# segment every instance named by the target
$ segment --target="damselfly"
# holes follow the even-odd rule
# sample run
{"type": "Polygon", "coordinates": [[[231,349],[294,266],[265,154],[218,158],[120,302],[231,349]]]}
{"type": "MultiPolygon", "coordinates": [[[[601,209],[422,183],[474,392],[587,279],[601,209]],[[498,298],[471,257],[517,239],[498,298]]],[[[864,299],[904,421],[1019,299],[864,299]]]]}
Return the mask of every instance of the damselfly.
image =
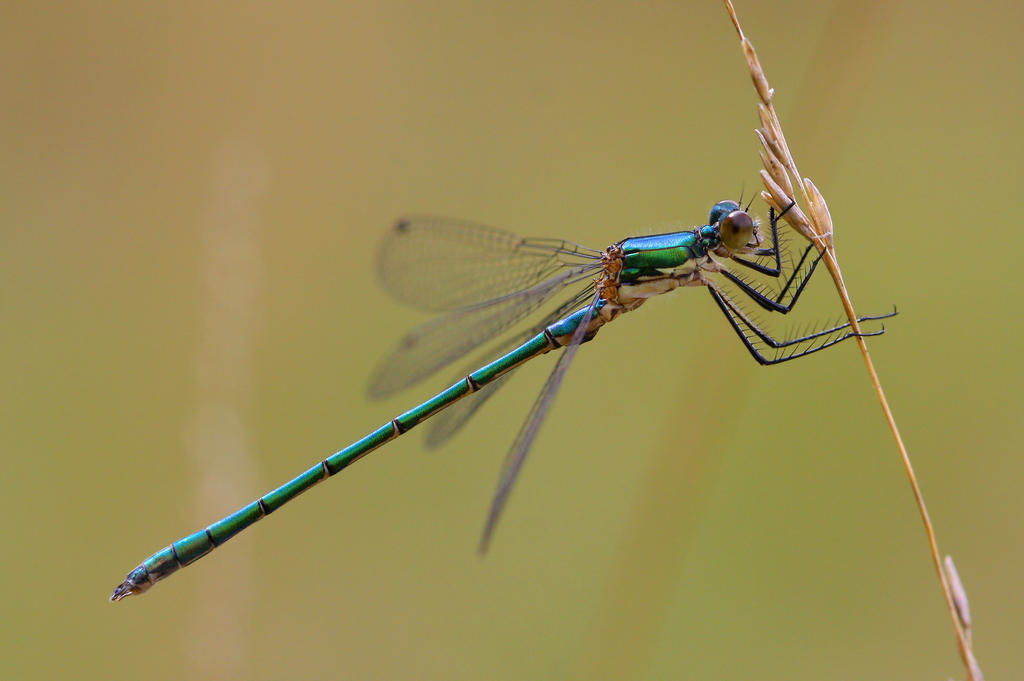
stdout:
{"type": "MultiPolygon", "coordinates": [[[[856,335],[847,323],[780,340],[765,331],[745,307],[751,301],[768,312],[787,314],[796,304],[821,257],[810,244],[794,259],[779,238],[778,215],[769,210],[770,243],[750,214],[734,200],[714,204],[706,225],[693,229],[625,239],[600,252],[556,239],[522,238],[504,230],[444,218],[416,217],[399,220],[381,251],[380,268],[384,284],[398,299],[422,309],[446,314],[409,332],[375,374],[370,395],[382,397],[414,384],[514,328],[522,327],[460,373],[454,384],[245,507],[147,558],[112,592],[111,601],[141,592],[202,556],[316,484],[331,477],[370,452],[451,406],[435,420],[427,439],[431,446],[446,440],[468,420],[517,367],[554,349],[562,352],[505,458],[479,546],[485,550],[513,485],[562,380],[581,344],[593,339],[603,325],[641,306],[647,299],[686,286],[704,286],[752,356],[763,365],[781,363],[817,352],[856,335]],[[473,400],[459,401],[480,391],[473,400]]],[[[888,318],[896,313],[860,318],[864,322],[888,318]]],[[[885,327],[861,335],[881,335],[885,327]]]]}

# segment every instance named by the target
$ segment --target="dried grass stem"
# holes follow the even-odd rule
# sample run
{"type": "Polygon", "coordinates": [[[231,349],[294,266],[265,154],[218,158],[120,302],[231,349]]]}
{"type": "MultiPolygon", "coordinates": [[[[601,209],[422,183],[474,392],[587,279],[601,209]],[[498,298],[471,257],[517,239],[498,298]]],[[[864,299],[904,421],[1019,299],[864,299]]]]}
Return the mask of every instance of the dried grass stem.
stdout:
{"type": "MultiPolygon", "coordinates": [[[[783,216],[792,228],[813,242],[822,255],[822,259],[832,278],[853,331],[860,334],[859,323],[840,270],[833,243],[833,224],[825,199],[814,183],[800,175],[785,138],[772,101],[774,93],[762,68],[753,45],[744,34],[730,0],[723,0],[739,36],[754,86],[760,100],[758,111],[761,127],[756,133],[762,146],[761,157],[765,169],[760,172],[765,188],[761,196],[780,213],[795,201],[794,184],[799,188],[806,211],[795,203],[783,216]]],[[[872,361],[864,338],[857,335],[856,340],[886,420],[897,447],[923,523],[929,548],[954,627],[959,651],[970,681],[984,681],[973,653],[970,634],[970,615],[965,592],[950,558],[944,568],[938,548],[935,532],[908,454],[872,361]]]]}

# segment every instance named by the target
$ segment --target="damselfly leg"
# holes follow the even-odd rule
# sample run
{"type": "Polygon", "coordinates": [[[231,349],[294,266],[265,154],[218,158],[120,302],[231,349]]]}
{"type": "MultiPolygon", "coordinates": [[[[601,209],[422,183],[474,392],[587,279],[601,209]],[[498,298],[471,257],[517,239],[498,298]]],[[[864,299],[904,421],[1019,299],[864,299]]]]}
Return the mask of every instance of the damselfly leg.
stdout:
{"type": "MultiPolygon", "coordinates": [[[[814,272],[821,258],[821,252],[813,256],[814,244],[808,244],[775,295],[770,297],[764,289],[753,282],[728,270],[723,270],[722,275],[764,309],[785,314],[793,308],[814,272]]],[[[772,247],[755,251],[754,256],[771,256],[774,260],[774,268],[736,255],[732,256],[731,260],[762,275],[776,279],[782,277],[784,269],[782,255],[785,248],[779,237],[778,222],[794,204],[790,204],[782,213],[776,215],[773,208],[769,208],[769,220],[772,236],[772,247]]]]}
{"type": "MultiPolygon", "coordinates": [[[[878,330],[858,333],[851,331],[849,322],[821,328],[810,332],[779,339],[769,333],[717,283],[709,280],[708,287],[710,294],[751,355],[762,365],[776,364],[812,354],[855,336],[874,336],[884,334],[884,326],[878,330]]],[[[763,276],[782,280],[776,293],[769,295],[767,287],[723,268],[721,274],[743,294],[767,311],[788,314],[795,306],[821,259],[822,253],[811,253],[816,249],[809,243],[795,263],[788,259],[792,269],[783,266],[783,255],[786,250],[779,237],[778,221],[793,204],[777,216],[773,208],[769,208],[769,220],[772,237],[772,247],[755,250],[753,256],[773,258],[775,266],[770,266],[735,255],[730,260],[763,276]]],[[[894,316],[895,311],[886,314],[859,317],[858,323],[881,320],[894,316]]]]}
{"type": "MultiPolygon", "coordinates": [[[[708,288],[711,295],[751,355],[762,365],[773,365],[815,353],[849,338],[857,336],[865,337],[881,335],[885,332],[884,326],[876,331],[858,333],[851,331],[842,332],[850,328],[849,322],[783,340],[778,340],[765,331],[717,285],[711,283],[708,288]],[[760,346],[768,348],[775,352],[767,354],[760,346]],[[792,347],[791,353],[786,351],[792,347]]],[[[895,316],[898,312],[894,311],[888,314],[858,317],[858,323],[881,320],[895,316]]]]}

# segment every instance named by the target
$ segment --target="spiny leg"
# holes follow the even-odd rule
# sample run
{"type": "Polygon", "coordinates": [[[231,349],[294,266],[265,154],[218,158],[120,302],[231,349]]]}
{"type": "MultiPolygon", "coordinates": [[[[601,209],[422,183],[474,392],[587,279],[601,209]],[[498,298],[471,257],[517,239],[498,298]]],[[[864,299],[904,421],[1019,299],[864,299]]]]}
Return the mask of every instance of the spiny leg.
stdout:
{"type": "Polygon", "coordinates": [[[772,232],[772,247],[759,249],[754,251],[753,255],[758,256],[773,256],[775,260],[775,267],[773,268],[736,256],[732,256],[734,261],[759,273],[776,278],[780,276],[782,272],[777,224],[779,219],[795,204],[792,204],[778,216],[774,215],[774,207],[769,207],[769,222],[772,232]]]}
{"type": "MultiPolygon", "coordinates": [[[[743,278],[727,270],[723,270],[722,274],[745,294],[766,310],[786,314],[794,307],[822,256],[821,252],[812,260],[805,272],[804,267],[814,248],[813,244],[809,244],[776,295],[772,298],[743,278]],[[795,286],[795,292],[788,303],[782,303],[788,292],[795,286]]],[[[755,251],[754,255],[763,256],[774,256],[775,262],[774,269],[734,255],[732,261],[766,276],[778,278],[782,275],[781,251],[778,232],[778,220],[795,204],[791,204],[780,215],[776,216],[773,208],[769,208],[769,220],[771,225],[773,244],[771,248],[755,251]]]]}
{"type": "Polygon", "coordinates": [[[805,272],[801,271],[813,247],[813,243],[805,249],[799,261],[777,295],[773,298],[766,295],[756,287],[737,275],[725,269],[721,270],[722,275],[736,286],[742,292],[763,308],[769,311],[785,314],[794,308],[801,294],[810,280],[822,256],[821,252],[815,257],[805,272]],[[795,283],[796,289],[788,303],[781,302],[795,283]]]}
{"type": "MultiPolygon", "coordinates": [[[[884,334],[884,325],[879,331],[857,333],[852,331],[836,335],[851,326],[849,322],[801,336],[780,341],[776,339],[762,329],[715,284],[709,283],[708,290],[715,301],[755,360],[764,365],[776,364],[817,352],[849,338],[857,336],[866,337],[884,334]],[[776,351],[772,357],[768,357],[759,350],[755,341],[751,339],[750,334],[756,336],[762,343],[776,351]],[[811,346],[801,351],[798,346],[789,355],[782,352],[785,348],[812,341],[811,346]]],[[[896,314],[895,310],[888,314],[859,317],[858,322],[874,321],[889,318],[896,314]]]]}

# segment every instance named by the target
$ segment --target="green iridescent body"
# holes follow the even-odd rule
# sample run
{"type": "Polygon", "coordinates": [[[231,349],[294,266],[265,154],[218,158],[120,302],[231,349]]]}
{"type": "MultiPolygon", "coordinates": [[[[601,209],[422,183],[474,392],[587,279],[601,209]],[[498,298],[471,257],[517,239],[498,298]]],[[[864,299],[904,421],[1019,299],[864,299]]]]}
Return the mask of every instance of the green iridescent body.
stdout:
{"type": "MultiPolygon", "coordinates": [[[[527,265],[522,271],[504,270],[497,274],[508,293],[473,304],[488,284],[480,273],[492,267],[490,259],[461,279],[461,285],[440,289],[435,298],[423,297],[425,307],[437,303],[432,309],[452,309],[459,300],[453,325],[468,315],[495,310],[495,319],[481,318],[499,331],[520,320],[535,307],[501,307],[517,299],[544,301],[549,292],[581,281],[589,287],[559,308],[531,332],[539,331],[499,358],[468,374],[445,390],[399,416],[238,511],[170,545],[143,561],[113,592],[111,601],[143,592],[162,579],[203,556],[318,483],[334,475],[362,457],[537,356],[568,345],[572,352],[564,352],[561,358],[571,358],[579,342],[592,339],[604,324],[641,305],[647,299],[688,285],[706,285],[755,358],[764,365],[800,356],[792,353],[780,359],[761,356],[739,327],[747,319],[705,274],[719,272],[742,284],[721,265],[729,258],[775,277],[780,271],[742,260],[737,255],[774,255],[778,261],[778,250],[758,249],[763,240],[753,220],[735,201],[723,201],[713,206],[708,224],[696,229],[624,239],[602,252],[591,251],[589,255],[554,240],[525,240],[509,233],[454,221],[399,222],[395,233],[402,239],[412,240],[422,233],[462,234],[485,248],[480,257],[487,259],[494,247],[494,261],[518,256],[527,265]],[[567,256],[587,259],[583,266],[552,259],[567,256]],[[586,330],[577,330],[584,319],[588,320],[586,330]]],[[[510,485],[510,480],[500,491],[485,533],[486,539],[510,485]]],[[[841,326],[773,346],[780,347],[813,340],[846,327],[841,326]]],[[[524,457],[540,419],[527,419],[527,444],[515,451],[524,457]]],[[[458,265],[460,255],[444,252],[440,256],[458,265]]],[[[548,405],[553,391],[545,384],[543,405],[548,405]]],[[[565,372],[552,371],[554,388],[565,372]]],[[[839,341],[834,340],[806,351],[803,355],[839,341]]],[[[420,354],[417,361],[434,361],[429,354],[420,354]]],[[[791,306],[803,286],[795,286],[791,306]]],[[[454,357],[433,365],[436,369],[459,356],[454,357]]],[[[782,287],[781,301],[793,278],[782,287]]],[[[411,249],[414,261],[421,256],[418,250],[411,249]]],[[[753,290],[744,292],[756,298],[760,294],[753,290]]],[[[782,308],[780,301],[768,302],[782,308]]]]}
{"type": "Polygon", "coordinates": [[[647,278],[663,276],[666,270],[672,270],[681,268],[688,264],[694,264],[702,258],[706,257],[709,249],[717,245],[713,224],[696,230],[669,233],[626,239],[618,244],[623,254],[623,268],[619,278],[621,283],[631,283],[647,278]]]}

